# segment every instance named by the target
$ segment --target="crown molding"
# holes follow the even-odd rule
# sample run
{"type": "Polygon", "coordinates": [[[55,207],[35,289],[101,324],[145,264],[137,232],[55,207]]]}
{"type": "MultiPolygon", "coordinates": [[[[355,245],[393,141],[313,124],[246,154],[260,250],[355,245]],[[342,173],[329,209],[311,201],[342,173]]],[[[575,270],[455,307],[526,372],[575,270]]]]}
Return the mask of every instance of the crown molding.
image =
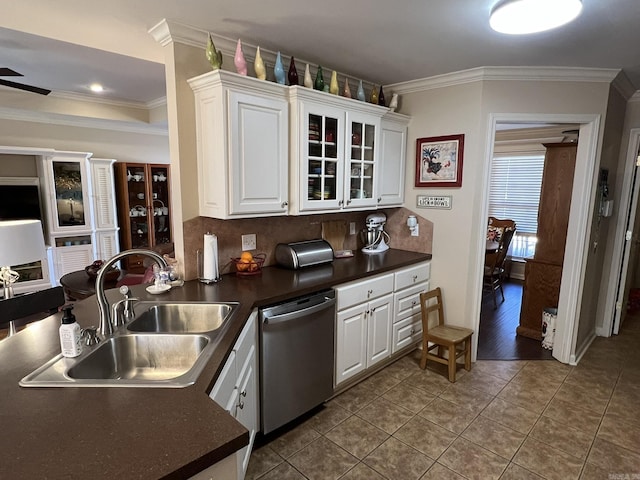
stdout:
{"type": "Polygon", "coordinates": [[[82,117],[53,113],[22,110],[0,107],[0,119],[69,126],[84,128],[92,128],[104,130],[153,135],[168,136],[168,129],[166,126],[158,126],[139,123],[127,122],[87,117],[82,117]]]}
{"type": "Polygon", "coordinates": [[[48,96],[51,98],[58,98],[66,100],[78,101],[87,103],[100,104],[118,107],[121,108],[131,108],[145,110],[149,109],[148,102],[141,102],[121,100],[98,97],[91,95],[72,92],[60,91],[53,92],[48,96]]]}
{"type": "Polygon", "coordinates": [[[640,90],[638,90],[630,97],[628,101],[631,102],[640,102],[640,90]]]}
{"type": "Polygon", "coordinates": [[[384,87],[394,93],[403,94],[412,93],[482,81],[553,81],[576,82],[611,83],[621,71],[617,69],[581,68],[569,67],[476,67],[476,68],[420,79],[388,85],[384,87]]]}
{"type": "Polygon", "coordinates": [[[633,97],[636,92],[636,89],[624,71],[620,70],[618,75],[613,79],[612,85],[623,97],[627,101],[633,97]]]}

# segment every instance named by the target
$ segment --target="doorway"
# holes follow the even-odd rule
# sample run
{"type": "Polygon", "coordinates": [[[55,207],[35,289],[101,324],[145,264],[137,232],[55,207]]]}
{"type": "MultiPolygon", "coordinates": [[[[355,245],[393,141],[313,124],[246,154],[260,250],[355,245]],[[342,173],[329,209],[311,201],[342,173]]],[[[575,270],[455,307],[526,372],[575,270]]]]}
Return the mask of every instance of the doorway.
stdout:
{"type": "MultiPolygon", "coordinates": [[[[520,325],[526,264],[531,270],[539,264],[527,265],[536,253],[540,198],[547,149],[545,145],[556,144],[577,145],[578,124],[536,124],[506,123],[497,125],[491,161],[489,187],[489,215],[497,218],[515,220],[517,231],[511,242],[504,268],[503,289],[505,299],[499,289],[494,298],[493,291],[483,291],[478,332],[478,359],[491,360],[528,360],[551,359],[551,352],[543,348],[541,342],[527,335],[517,335],[516,331],[520,325]]],[[[525,325],[532,315],[532,308],[537,311],[530,298],[526,302],[525,325]]],[[[534,315],[537,329],[541,322],[541,315],[534,315]]],[[[554,179],[552,169],[547,174],[547,183],[554,179]]],[[[547,205],[551,199],[547,191],[547,205]]],[[[529,284],[529,298],[533,289],[529,284]]]]}
{"type": "MultiPolygon", "coordinates": [[[[599,115],[557,114],[490,114],[487,132],[485,167],[483,171],[483,190],[479,192],[482,208],[477,231],[477,252],[484,252],[486,244],[485,237],[484,219],[488,218],[488,191],[490,171],[490,160],[494,154],[494,141],[498,124],[572,124],[579,125],[580,142],[578,146],[568,230],[566,242],[576,247],[566,251],[563,264],[558,315],[563,321],[557,324],[552,356],[564,363],[575,363],[574,341],[576,337],[581,296],[584,282],[585,266],[583,261],[588,247],[588,231],[593,204],[592,200],[593,194],[594,176],[600,119],[599,115]]],[[[482,296],[481,288],[484,265],[484,255],[476,255],[475,278],[477,295],[472,310],[476,331],[479,325],[482,296]]],[[[477,337],[474,337],[474,357],[477,353],[477,337]]]]}
{"type": "Polygon", "coordinates": [[[620,201],[616,222],[617,227],[611,265],[611,278],[616,279],[609,287],[605,308],[604,323],[602,327],[597,329],[598,335],[603,336],[617,335],[627,313],[634,313],[640,310],[640,256],[638,251],[640,244],[640,209],[638,205],[640,201],[640,135],[640,129],[631,129],[620,201]]]}

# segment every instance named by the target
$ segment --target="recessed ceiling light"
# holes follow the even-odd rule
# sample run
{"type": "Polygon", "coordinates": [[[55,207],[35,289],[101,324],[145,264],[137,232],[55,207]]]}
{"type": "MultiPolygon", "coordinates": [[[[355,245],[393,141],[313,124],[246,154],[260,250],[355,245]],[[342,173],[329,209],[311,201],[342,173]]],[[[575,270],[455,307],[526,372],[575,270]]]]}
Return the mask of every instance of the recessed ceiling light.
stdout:
{"type": "Polygon", "coordinates": [[[570,22],[578,16],[582,9],[581,0],[502,0],[491,11],[490,24],[491,28],[497,32],[509,34],[527,34],[549,30],[570,22]]]}
{"type": "Polygon", "coordinates": [[[90,90],[95,93],[100,93],[104,91],[104,89],[102,85],[97,83],[94,83],[90,85],[90,90]]]}

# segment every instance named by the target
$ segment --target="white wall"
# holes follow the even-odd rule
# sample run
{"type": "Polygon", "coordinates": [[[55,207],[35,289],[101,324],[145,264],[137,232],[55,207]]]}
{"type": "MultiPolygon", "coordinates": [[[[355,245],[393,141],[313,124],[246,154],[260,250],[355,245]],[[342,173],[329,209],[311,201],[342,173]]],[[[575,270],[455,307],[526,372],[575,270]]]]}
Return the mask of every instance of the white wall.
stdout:
{"type": "MultiPolygon", "coordinates": [[[[586,114],[606,116],[609,91],[609,82],[586,82],[500,80],[480,80],[470,83],[405,94],[402,100],[402,112],[412,116],[409,133],[406,207],[414,208],[417,194],[441,194],[453,196],[453,208],[449,210],[431,210],[420,213],[434,223],[432,274],[432,284],[443,288],[449,321],[474,328],[477,324],[481,294],[481,271],[477,268],[482,262],[486,218],[485,181],[490,164],[487,154],[492,142],[490,116],[497,114],[512,114],[515,119],[520,113],[524,119],[530,119],[531,114],[553,116],[586,114]],[[462,188],[457,189],[418,189],[414,187],[415,151],[415,138],[465,133],[465,141],[462,188]]],[[[585,169],[584,165],[577,165],[577,169],[585,169]]],[[[597,143],[601,144],[602,132],[597,143]]]]}
{"type": "Polygon", "coordinates": [[[402,113],[411,116],[408,134],[406,191],[405,206],[434,223],[431,284],[442,288],[449,322],[471,326],[467,313],[470,309],[469,302],[473,300],[469,284],[470,241],[473,236],[473,226],[474,204],[477,200],[477,179],[482,160],[483,128],[480,115],[482,92],[482,82],[475,82],[460,85],[407,94],[402,97],[402,113]],[[462,188],[415,188],[416,139],[420,138],[465,133],[462,181],[462,188]],[[453,196],[451,210],[416,209],[416,196],[425,194],[453,196]]]}

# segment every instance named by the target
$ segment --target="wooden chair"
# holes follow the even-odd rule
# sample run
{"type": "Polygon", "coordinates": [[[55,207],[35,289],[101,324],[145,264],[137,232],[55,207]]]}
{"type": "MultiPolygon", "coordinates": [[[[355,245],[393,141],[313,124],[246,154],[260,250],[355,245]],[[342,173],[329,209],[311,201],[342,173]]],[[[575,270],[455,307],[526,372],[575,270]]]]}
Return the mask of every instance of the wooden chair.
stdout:
{"type": "Polygon", "coordinates": [[[462,327],[445,325],[444,312],[441,290],[439,287],[433,290],[420,294],[423,332],[423,339],[422,356],[420,367],[426,369],[427,361],[432,360],[448,366],[448,377],[450,382],[455,382],[456,370],[456,362],[459,357],[464,355],[464,367],[468,372],[471,368],[471,341],[473,330],[462,327]],[[430,315],[437,311],[438,323],[434,328],[429,326],[430,315]],[[437,355],[430,351],[437,348],[437,355]],[[430,302],[435,298],[435,303],[430,302]],[[445,358],[445,347],[447,355],[445,358]]]}
{"type": "Polygon", "coordinates": [[[58,311],[59,307],[65,304],[65,298],[62,286],[59,286],[6,299],[0,300],[0,329],[8,329],[8,336],[11,336],[15,331],[15,327],[21,326],[36,321],[40,320],[58,311]]]}
{"type": "Polygon", "coordinates": [[[484,290],[491,292],[493,299],[494,309],[497,308],[497,292],[499,289],[504,303],[504,297],[503,284],[505,273],[505,263],[512,238],[516,231],[516,223],[509,219],[501,220],[494,217],[489,217],[487,239],[490,240],[490,236],[494,238],[497,242],[497,247],[495,251],[487,251],[485,257],[485,261],[483,283],[484,290]]]}

